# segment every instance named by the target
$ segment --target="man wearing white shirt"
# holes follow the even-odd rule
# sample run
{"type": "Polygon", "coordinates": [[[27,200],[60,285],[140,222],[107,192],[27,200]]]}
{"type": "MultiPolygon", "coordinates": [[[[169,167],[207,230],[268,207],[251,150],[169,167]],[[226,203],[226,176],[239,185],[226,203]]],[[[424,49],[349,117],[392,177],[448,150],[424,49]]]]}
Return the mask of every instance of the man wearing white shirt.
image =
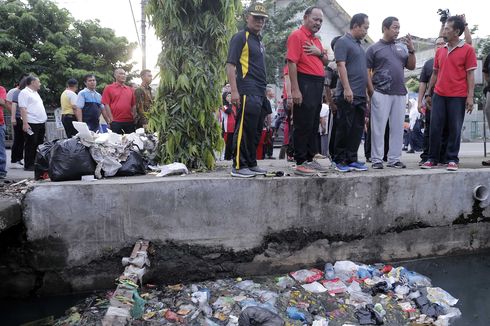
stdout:
{"type": "Polygon", "coordinates": [[[34,171],[34,165],[36,152],[38,145],[42,144],[44,140],[45,130],[45,124],[47,117],[43,102],[38,93],[41,84],[38,78],[33,76],[28,76],[26,79],[26,88],[19,93],[18,104],[21,111],[21,115],[23,122],[23,129],[26,134],[25,152],[24,155],[25,170],[30,171],[34,171]]]}

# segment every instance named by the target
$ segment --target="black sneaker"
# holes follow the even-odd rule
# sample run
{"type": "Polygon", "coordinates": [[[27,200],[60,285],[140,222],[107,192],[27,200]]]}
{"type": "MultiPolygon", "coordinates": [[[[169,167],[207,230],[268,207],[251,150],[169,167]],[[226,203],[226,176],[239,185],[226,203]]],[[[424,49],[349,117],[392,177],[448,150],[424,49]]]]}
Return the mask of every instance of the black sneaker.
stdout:
{"type": "Polygon", "coordinates": [[[377,163],[373,163],[371,167],[373,168],[371,169],[383,169],[383,163],[381,162],[375,162],[377,163]]]}
{"type": "Polygon", "coordinates": [[[235,177],[244,178],[250,178],[255,177],[256,173],[252,172],[249,168],[242,168],[237,170],[234,168],[232,168],[231,175],[231,176],[235,177]]]}
{"type": "Polygon", "coordinates": [[[266,175],[267,173],[267,171],[257,166],[253,166],[255,167],[249,167],[249,170],[254,173],[256,174],[254,175],[266,175]]]}
{"type": "Polygon", "coordinates": [[[399,161],[395,163],[388,163],[387,166],[388,167],[400,169],[406,168],[406,165],[400,161],[399,161]]]}

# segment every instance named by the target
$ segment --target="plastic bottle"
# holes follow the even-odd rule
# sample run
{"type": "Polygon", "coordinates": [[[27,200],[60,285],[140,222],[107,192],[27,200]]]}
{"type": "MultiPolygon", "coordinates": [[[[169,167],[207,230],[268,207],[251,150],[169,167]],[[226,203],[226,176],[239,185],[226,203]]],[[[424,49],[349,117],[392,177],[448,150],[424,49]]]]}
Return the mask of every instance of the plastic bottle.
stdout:
{"type": "Polygon", "coordinates": [[[330,263],[326,263],[324,268],[325,278],[327,280],[333,280],[335,277],[335,271],[333,265],[330,263]]]}
{"type": "Polygon", "coordinates": [[[376,303],[374,306],[373,310],[377,312],[380,316],[382,319],[386,314],[386,312],[383,307],[380,303],[376,303]]]}

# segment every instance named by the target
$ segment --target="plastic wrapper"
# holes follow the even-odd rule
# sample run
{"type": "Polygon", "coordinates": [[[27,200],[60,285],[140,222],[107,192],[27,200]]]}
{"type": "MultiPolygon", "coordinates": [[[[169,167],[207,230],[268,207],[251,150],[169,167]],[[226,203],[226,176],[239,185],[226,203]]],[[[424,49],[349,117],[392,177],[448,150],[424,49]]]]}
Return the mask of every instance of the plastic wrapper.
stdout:
{"type": "Polygon", "coordinates": [[[307,291],[313,293],[322,293],[327,291],[327,290],[323,285],[318,282],[315,281],[315,282],[304,284],[301,286],[307,291]]]}
{"type": "Polygon", "coordinates": [[[323,276],[323,272],[317,269],[312,269],[306,270],[308,269],[304,269],[293,272],[289,274],[297,281],[301,283],[311,283],[320,280],[323,276]]]}
{"type": "Polygon", "coordinates": [[[357,276],[357,270],[360,269],[358,265],[350,261],[337,261],[334,265],[335,275],[339,278],[344,282],[348,280],[353,276],[357,276]]]}
{"type": "Polygon", "coordinates": [[[455,298],[449,294],[449,293],[442,289],[438,287],[428,287],[427,290],[427,299],[432,302],[440,305],[446,308],[448,308],[455,305],[458,301],[459,300],[455,298]]]}
{"type": "Polygon", "coordinates": [[[347,287],[344,282],[343,283],[340,279],[336,278],[337,279],[330,280],[326,280],[322,281],[322,284],[325,288],[330,294],[336,294],[343,293],[347,291],[347,287]]]}

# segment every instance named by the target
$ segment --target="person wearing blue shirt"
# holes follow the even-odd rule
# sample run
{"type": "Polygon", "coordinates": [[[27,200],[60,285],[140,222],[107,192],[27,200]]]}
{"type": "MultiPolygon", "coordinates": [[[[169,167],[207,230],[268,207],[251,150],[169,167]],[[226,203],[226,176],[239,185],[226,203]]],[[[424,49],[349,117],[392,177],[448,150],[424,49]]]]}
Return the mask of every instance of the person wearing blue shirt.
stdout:
{"type": "Polygon", "coordinates": [[[95,132],[99,131],[99,122],[100,114],[102,114],[105,120],[109,125],[112,120],[111,113],[107,110],[104,109],[104,105],[101,103],[102,95],[96,91],[96,86],[97,84],[95,75],[89,74],[84,76],[84,83],[86,88],[79,92],[76,104],[77,110],[77,120],[85,122],[90,130],[95,132]]]}

